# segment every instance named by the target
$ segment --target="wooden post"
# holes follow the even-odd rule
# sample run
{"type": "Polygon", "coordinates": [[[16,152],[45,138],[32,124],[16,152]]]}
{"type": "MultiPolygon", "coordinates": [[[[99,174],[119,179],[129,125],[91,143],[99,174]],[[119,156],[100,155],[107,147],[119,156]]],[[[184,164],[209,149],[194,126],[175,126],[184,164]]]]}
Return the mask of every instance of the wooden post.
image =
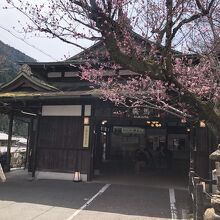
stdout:
{"type": "Polygon", "coordinates": [[[92,106],[91,110],[90,123],[90,139],[89,137],[90,143],[90,148],[89,153],[90,151],[90,158],[89,156],[90,160],[89,171],[87,181],[91,181],[93,177],[94,173],[94,155],[95,139],[95,125],[93,115],[94,117],[94,109],[92,106]]]}
{"type": "Polygon", "coordinates": [[[9,172],[10,170],[11,154],[12,137],[13,129],[13,123],[14,115],[12,111],[9,115],[9,124],[8,137],[7,152],[6,168],[6,171],[9,172]]]}
{"type": "Polygon", "coordinates": [[[33,168],[32,170],[33,162],[33,152],[35,136],[34,135],[35,133],[34,132],[33,121],[34,123],[34,118],[31,118],[30,125],[29,143],[28,152],[27,164],[28,166],[28,172],[32,172],[33,168]]]}
{"type": "Polygon", "coordinates": [[[24,165],[24,169],[28,168],[27,167],[28,160],[29,154],[29,150],[30,146],[29,148],[30,144],[30,136],[31,122],[29,122],[27,123],[28,127],[28,135],[27,140],[26,151],[24,165]]]}
{"type": "Polygon", "coordinates": [[[194,151],[195,143],[195,129],[191,123],[190,127],[189,140],[190,144],[189,142],[190,146],[190,171],[194,171],[195,169],[195,155],[194,151]]]}
{"type": "Polygon", "coordinates": [[[96,124],[96,140],[94,150],[94,169],[96,170],[100,170],[101,164],[101,152],[100,154],[101,150],[101,123],[100,125],[98,121],[96,124]]]}
{"type": "Polygon", "coordinates": [[[109,160],[110,158],[111,144],[111,137],[112,125],[108,125],[106,135],[106,143],[105,156],[105,160],[109,160]]]}
{"type": "MultiPolygon", "coordinates": [[[[208,152],[209,156],[212,152],[212,146],[214,146],[213,143],[212,139],[212,135],[209,128],[207,128],[207,136],[208,142],[207,140],[208,146],[208,151],[209,153],[208,152]]],[[[214,180],[213,179],[212,172],[213,171],[212,166],[212,161],[209,159],[208,158],[209,164],[208,162],[209,169],[209,173],[208,177],[209,175],[209,180],[214,180]]],[[[209,193],[212,193],[212,183],[213,185],[212,181],[210,181],[209,184],[209,193]]]]}
{"type": "Polygon", "coordinates": [[[36,116],[38,117],[34,119],[33,122],[34,138],[33,154],[32,159],[32,177],[35,177],[36,166],[37,154],[36,156],[37,152],[38,139],[39,129],[39,116],[36,116]]]}
{"type": "Polygon", "coordinates": [[[195,198],[195,208],[194,219],[197,220],[203,220],[204,210],[203,192],[203,186],[201,182],[200,183],[200,178],[198,177],[194,177],[195,189],[195,194],[194,192],[195,198]]]}

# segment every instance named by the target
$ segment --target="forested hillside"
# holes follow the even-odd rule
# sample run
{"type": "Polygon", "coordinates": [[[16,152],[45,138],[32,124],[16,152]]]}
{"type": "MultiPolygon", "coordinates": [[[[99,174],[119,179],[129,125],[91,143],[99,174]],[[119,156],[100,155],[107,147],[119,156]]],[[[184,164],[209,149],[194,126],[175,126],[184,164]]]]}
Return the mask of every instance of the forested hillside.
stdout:
{"type": "Polygon", "coordinates": [[[4,44],[1,40],[0,42],[0,84],[4,83],[12,79],[17,73],[19,69],[19,62],[32,62],[37,61],[32,58],[19,51],[14,48],[9,46],[10,45],[4,44]]]}
{"type": "MultiPolygon", "coordinates": [[[[10,45],[4,44],[1,40],[0,42],[0,85],[4,83],[9,81],[16,76],[20,67],[19,62],[32,62],[37,61],[32,58],[19,51],[14,48],[9,46],[10,45]]],[[[13,135],[26,136],[27,136],[27,124],[24,123],[15,119],[15,122],[13,128],[13,135]]],[[[7,115],[0,114],[0,131],[3,131],[7,133],[8,129],[8,119],[7,115]]]]}

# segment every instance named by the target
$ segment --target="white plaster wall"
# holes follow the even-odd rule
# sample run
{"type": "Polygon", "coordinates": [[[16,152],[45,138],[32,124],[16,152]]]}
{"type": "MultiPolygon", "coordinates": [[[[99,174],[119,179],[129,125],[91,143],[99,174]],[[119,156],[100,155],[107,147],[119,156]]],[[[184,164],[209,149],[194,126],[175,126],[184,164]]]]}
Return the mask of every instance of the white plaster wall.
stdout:
{"type": "Polygon", "coordinates": [[[85,105],[85,111],[84,116],[91,116],[91,105],[85,105]]]}
{"type": "Polygon", "coordinates": [[[45,105],[43,106],[42,107],[42,116],[81,116],[82,110],[82,106],[80,105],[45,105]]]}
{"type": "MultiPolygon", "coordinates": [[[[36,171],[35,175],[36,179],[49,179],[64,180],[68,180],[73,181],[74,177],[74,172],[72,173],[68,173],[52,172],[40,171],[36,171]]],[[[81,174],[81,180],[83,181],[87,181],[87,174],[81,174]]]]}

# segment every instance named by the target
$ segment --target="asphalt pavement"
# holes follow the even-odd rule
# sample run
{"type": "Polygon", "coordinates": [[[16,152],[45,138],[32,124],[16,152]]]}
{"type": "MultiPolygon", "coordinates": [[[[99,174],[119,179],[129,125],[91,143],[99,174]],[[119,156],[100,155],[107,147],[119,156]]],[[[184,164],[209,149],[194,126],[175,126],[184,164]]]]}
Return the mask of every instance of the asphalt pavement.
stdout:
{"type": "Polygon", "coordinates": [[[138,220],[187,219],[187,211],[188,207],[187,202],[188,195],[186,189],[182,188],[171,188],[148,186],[144,186],[136,185],[94,182],[80,183],[75,183],[70,181],[54,180],[33,180],[27,176],[9,175],[5,183],[0,183],[0,220],[7,220],[69,220],[138,220]]]}

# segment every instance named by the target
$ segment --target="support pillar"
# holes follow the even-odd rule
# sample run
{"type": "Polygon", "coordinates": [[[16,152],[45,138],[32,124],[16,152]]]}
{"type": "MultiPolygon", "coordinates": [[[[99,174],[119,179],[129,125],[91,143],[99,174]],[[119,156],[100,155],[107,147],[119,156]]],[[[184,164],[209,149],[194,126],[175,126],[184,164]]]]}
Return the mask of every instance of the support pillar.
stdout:
{"type": "Polygon", "coordinates": [[[39,116],[36,116],[38,117],[34,119],[33,122],[34,138],[33,152],[32,161],[32,176],[34,179],[35,175],[36,168],[37,152],[38,139],[39,129],[39,116]]]}
{"type": "Polygon", "coordinates": [[[27,167],[27,163],[29,163],[29,157],[30,143],[30,132],[32,131],[30,131],[32,127],[31,124],[31,122],[26,123],[28,124],[28,135],[27,140],[26,151],[24,165],[24,169],[28,168],[27,167]]]}
{"type": "Polygon", "coordinates": [[[12,111],[9,115],[9,124],[8,137],[7,152],[6,168],[6,172],[9,172],[10,171],[11,155],[11,150],[12,140],[13,126],[14,114],[12,111]]]}

